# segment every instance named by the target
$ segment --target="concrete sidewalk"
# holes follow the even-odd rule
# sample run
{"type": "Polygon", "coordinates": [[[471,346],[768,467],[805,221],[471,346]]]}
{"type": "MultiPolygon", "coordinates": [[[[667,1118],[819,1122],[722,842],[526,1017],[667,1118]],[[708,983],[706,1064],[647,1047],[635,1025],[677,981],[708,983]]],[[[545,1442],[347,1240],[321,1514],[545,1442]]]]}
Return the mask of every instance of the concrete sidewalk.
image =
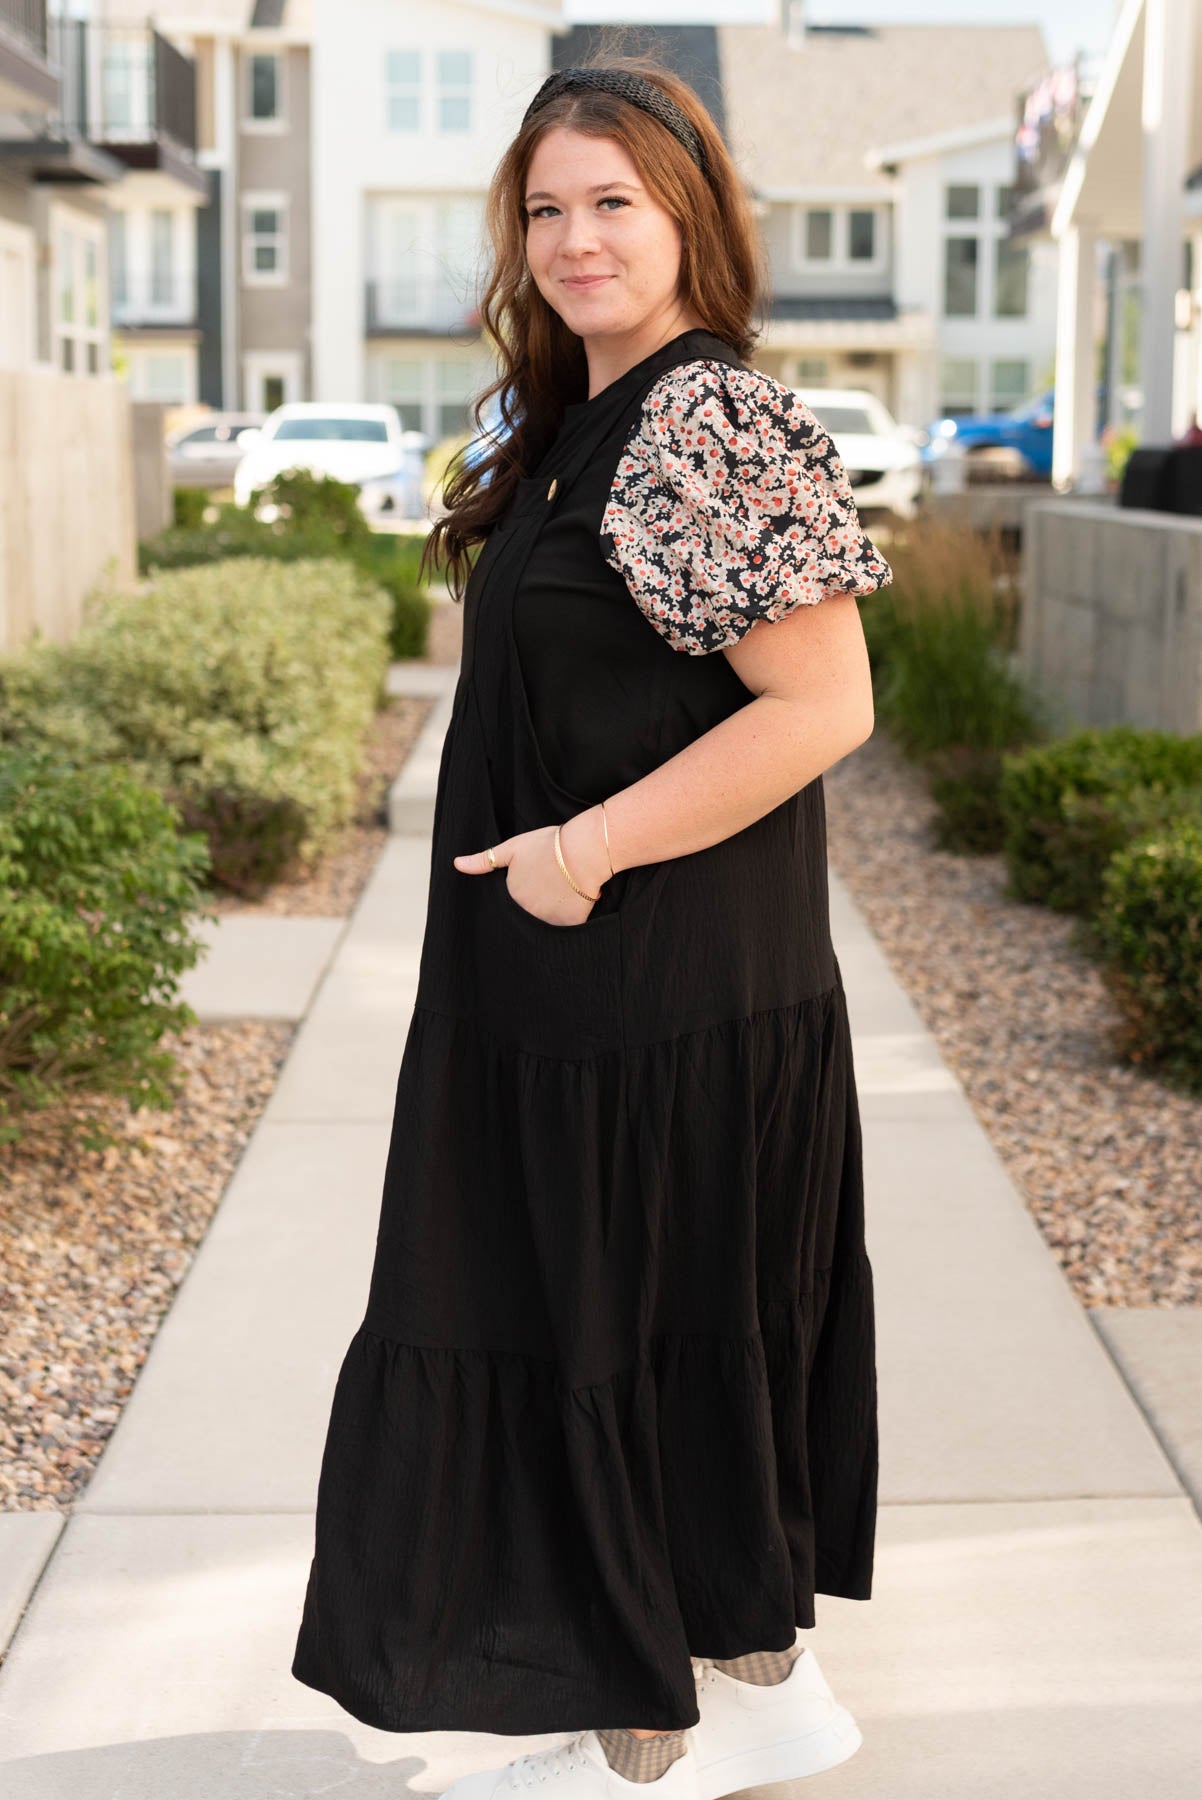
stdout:
{"type": "MultiPolygon", "coordinates": [[[[342,1792],[373,1800],[439,1792],[463,1771],[494,1766],[547,1740],[437,1733],[396,1736],[363,1726],[289,1675],[309,1558],[318,1465],[334,1379],[366,1296],[397,1071],[416,984],[429,860],[428,830],[445,704],[437,707],[393,797],[394,833],[348,926],[311,949],[325,959],[286,1066],[85,1495],[68,1520],[23,1517],[9,1543],[9,1618],[34,1588],[0,1675],[0,1789],[9,1800],[255,1800],[342,1792]]],[[[1086,1314],[1078,1306],[962,1092],[832,870],[832,926],[851,1010],[865,1146],[869,1249],[876,1277],[882,1452],[876,1592],[867,1605],[819,1595],[815,1643],[828,1675],[865,1730],[863,1750],[804,1791],[892,1800],[1124,1800],[1150,1789],[1161,1800],[1196,1800],[1202,1751],[1202,1527],[1178,1476],[1086,1314]]]]}

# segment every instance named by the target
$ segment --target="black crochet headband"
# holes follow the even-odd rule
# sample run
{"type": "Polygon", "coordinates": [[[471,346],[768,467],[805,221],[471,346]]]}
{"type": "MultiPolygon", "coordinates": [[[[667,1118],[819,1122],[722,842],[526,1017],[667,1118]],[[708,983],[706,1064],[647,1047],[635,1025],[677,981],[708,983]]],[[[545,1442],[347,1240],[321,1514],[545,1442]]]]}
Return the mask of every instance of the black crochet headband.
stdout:
{"type": "Polygon", "coordinates": [[[630,71],[598,67],[568,67],[554,72],[543,82],[527,108],[522,121],[522,126],[548,102],[566,90],[591,88],[613,93],[629,101],[657,119],[683,144],[703,174],[709,174],[703,143],[693,124],[678,104],[653,83],[630,71]]]}

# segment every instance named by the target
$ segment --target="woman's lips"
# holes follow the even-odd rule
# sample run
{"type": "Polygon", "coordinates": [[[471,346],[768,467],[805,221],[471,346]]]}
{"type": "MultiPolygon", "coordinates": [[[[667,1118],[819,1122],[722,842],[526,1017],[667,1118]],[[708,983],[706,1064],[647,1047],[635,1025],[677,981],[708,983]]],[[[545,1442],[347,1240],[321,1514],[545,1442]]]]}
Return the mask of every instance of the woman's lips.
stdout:
{"type": "Polygon", "coordinates": [[[583,291],[600,285],[611,277],[605,276],[593,276],[578,278],[565,278],[564,285],[583,291]]]}

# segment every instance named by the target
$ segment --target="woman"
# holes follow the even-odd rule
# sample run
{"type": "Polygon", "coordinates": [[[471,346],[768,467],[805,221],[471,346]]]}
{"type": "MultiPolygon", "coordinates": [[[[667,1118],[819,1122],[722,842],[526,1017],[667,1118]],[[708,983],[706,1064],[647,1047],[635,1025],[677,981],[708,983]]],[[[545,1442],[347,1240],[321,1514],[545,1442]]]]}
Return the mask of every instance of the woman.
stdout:
{"type": "Polygon", "coordinates": [[[499,349],[506,435],[451,479],[436,532],[458,591],[472,544],[485,543],[466,584],[463,660],[436,791],[431,878],[417,997],[401,1064],[369,1301],[338,1377],[318,1491],[316,1544],[292,1673],[382,1729],[574,1733],[565,1744],[453,1784],[455,1800],[551,1778],[570,1800],[648,1784],[698,1800],[832,1766],[861,1741],[799,1634],[814,1625],[814,1592],[870,1597],[877,1470],[872,1274],[864,1246],[859,1124],[843,985],[829,935],[822,772],[872,731],[870,677],[856,600],[891,577],[862,529],[831,439],[791,391],[745,366],[760,255],[748,203],[714,124],[685,84],[641,59],[556,72],[538,91],[493,180],[489,214],[496,259],[481,310],[499,349]]]}

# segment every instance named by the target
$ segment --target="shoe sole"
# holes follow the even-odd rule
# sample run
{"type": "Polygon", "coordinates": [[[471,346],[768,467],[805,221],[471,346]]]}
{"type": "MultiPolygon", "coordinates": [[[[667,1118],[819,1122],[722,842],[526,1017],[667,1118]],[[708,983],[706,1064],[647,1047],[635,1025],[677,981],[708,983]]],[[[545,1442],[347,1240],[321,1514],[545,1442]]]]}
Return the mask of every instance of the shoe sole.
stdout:
{"type": "Polygon", "coordinates": [[[697,1800],[717,1800],[742,1790],[787,1781],[822,1772],[847,1760],[862,1745],[862,1734],[850,1712],[837,1704],[833,1718],[805,1736],[741,1752],[706,1765],[698,1771],[696,1787],[697,1800]]]}

